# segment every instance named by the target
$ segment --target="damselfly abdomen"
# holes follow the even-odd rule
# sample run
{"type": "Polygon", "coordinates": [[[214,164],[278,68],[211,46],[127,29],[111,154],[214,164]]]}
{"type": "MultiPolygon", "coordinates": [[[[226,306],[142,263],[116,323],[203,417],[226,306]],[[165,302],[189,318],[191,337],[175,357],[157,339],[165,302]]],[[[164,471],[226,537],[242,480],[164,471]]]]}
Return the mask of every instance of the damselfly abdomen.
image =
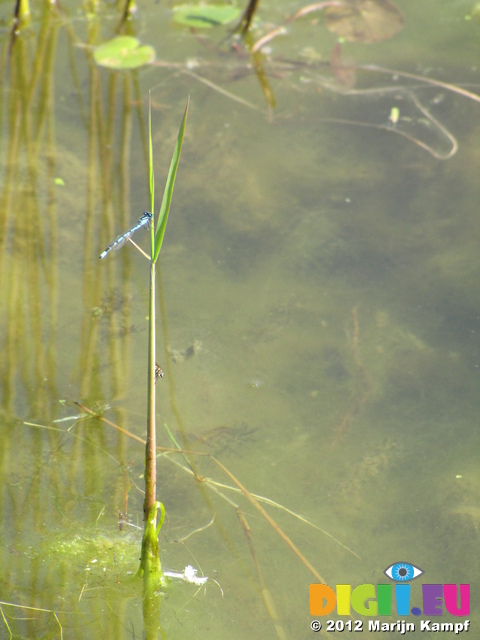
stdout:
{"type": "Polygon", "coordinates": [[[151,222],[153,218],[153,213],[145,212],[139,219],[137,223],[132,227],[122,234],[118,236],[108,246],[100,255],[99,258],[102,259],[106,257],[111,250],[116,250],[123,246],[132,236],[137,230],[143,227],[149,228],[151,222]]]}

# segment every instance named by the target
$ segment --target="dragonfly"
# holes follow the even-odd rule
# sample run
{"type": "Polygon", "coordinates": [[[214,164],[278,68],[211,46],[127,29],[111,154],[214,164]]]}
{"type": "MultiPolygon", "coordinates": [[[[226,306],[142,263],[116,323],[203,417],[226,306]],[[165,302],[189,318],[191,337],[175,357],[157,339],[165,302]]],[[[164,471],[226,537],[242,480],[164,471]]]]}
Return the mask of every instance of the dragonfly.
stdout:
{"type": "Polygon", "coordinates": [[[116,250],[122,247],[132,236],[137,230],[143,227],[149,228],[151,222],[153,218],[153,214],[148,212],[144,212],[136,224],[122,234],[116,237],[99,256],[100,260],[101,259],[105,258],[111,250],[116,250]]]}

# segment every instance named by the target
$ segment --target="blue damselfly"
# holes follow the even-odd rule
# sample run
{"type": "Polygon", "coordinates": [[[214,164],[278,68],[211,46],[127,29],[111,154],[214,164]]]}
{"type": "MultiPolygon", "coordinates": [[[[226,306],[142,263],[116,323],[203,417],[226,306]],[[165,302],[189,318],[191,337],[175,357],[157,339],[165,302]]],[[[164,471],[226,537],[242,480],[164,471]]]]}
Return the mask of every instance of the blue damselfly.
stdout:
{"type": "Polygon", "coordinates": [[[145,226],[148,228],[153,218],[153,213],[145,212],[139,219],[137,223],[132,227],[122,234],[116,237],[100,255],[99,258],[101,259],[105,258],[110,251],[118,249],[125,244],[126,241],[130,239],[135,232],[142,227],[145,226]]]}

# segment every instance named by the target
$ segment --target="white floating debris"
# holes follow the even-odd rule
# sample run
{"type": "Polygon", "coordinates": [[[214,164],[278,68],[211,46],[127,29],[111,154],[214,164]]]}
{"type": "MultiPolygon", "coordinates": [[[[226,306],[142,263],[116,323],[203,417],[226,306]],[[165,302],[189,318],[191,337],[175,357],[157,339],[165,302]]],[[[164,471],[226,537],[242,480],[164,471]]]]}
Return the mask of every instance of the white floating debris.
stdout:
{"type": "Polygon", "coordinates": [[[178,579],[182,579],[186,582],[200,586],[204,585],[207,582],[208,578],[207,576],[197,576],[198,570],[188,564],[185,568],[183,573],[171,571],[165,571],[164,575],[170,578],[178,579]]]}
{"type": "Polygon", "coordinates": [[[197,569],[195,569],[189,564],[185,569],[184,573],[186,581],[200,586],[206,583],[209,578],[205,576],[199,577],[197,575],[197,569]]]}

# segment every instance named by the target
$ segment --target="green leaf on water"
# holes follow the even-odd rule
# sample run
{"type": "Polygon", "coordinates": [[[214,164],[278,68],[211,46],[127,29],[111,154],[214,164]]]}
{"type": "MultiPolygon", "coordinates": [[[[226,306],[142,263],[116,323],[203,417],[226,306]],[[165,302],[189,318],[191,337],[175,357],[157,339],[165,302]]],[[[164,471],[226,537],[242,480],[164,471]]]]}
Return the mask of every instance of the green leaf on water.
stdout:
{"type": "Polygon", "coordinates": [[[117,36],[110,40],[95,48],[93,55],[95,61],[98,65],[114,69],[133,69],[151,63],[155,58],[155,50],[150,45],[144,45],[140,46],[139,40],[131,36],[117,36]]]}
{"type": "Polygon", "coordinates": [[[216,5],[212,4],[206,5],[198,5],[187,4],[174,7],[173,21],[190,27],[201,28],[209,28],[226,24],[240,18],[241,13],[241,9],[228,5],[216,5]]]}

